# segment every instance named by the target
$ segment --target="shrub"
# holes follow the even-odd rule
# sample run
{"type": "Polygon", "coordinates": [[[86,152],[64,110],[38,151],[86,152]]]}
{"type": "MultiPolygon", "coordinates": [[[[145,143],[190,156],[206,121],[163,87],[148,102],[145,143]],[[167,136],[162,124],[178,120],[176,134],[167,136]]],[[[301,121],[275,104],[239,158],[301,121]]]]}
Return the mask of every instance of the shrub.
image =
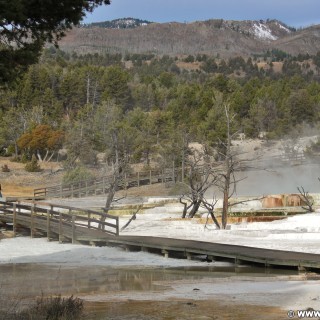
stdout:
{"type": "Polygon", "coordinates": [[[2,172],[10,172],[10,170],[7,164],[4,164],[1,168],[2,172]]]}
{"type": "Polygon", "coordinates": [[[10,156],[15,154],[15,146],[13,145],[9,145],[6,152],[7,156],[10,156]]]}
{"type": "Polygon", "coordinates": [[[80,319],[83,314],[83,301],[78,298],[74,298],[73,296],[66,298],[62,298],[60,294],[59,296],[45,298],[47,297],[42,296],[36,300],[35,304],[23,310],[16,310],[19,305],[19,302],[15,304],[15,308],[10,307],[9,310],[1,310],[2,312],[0,315],[0,320],[76,320],[80,319]]]}
{"type": "Polygon", "coordinates": [[[35,155],[33,155],[31,161],[26,164],[25,166],[25,170],[28,172],[40,172],[41,170],[40,165],[38,163],[37,159],[35,155]]]}
{"type": "MultiPolygon", "coordinates": [[[[25,163],[31,162],[30,161],[30,156],[29,156],[25,153],[24,152],[20,158],[20,162],[25,163]]],[[[32,162],[32,157],[31,160],[32,162]]]]}
{"type": "Polygon", "coordinates": [[[42,297],[37,299],[35,306],[31,308],[29,312],[33,317],[29,319],[35,319],[58,320],[62,319],[69,320],[74,320],[79,319],[83,311],[83,301],[78,298],[74,298],[73,296],[66,298],[62,298],[60,294],[59,296],[46,298],[42,297]]]}
{"type": "Polygon", "coordinates": [[[188,193],[189,190],[187,185],[183,183],[179,182],[178,182],[173,185],[174,186],[170,189],[169,194],[171,196],[181,195],[187,193],[188,193]]]}
{"type": "Polygon", "coordinates": [[[80,167],[77,167],[68,171],[67,172],[63,177],[63,184],[71,184],[76,183],[80,181],[92,179],[94,178],[93,174],[87,169],[84,167],[78,166],[80,167]]]}

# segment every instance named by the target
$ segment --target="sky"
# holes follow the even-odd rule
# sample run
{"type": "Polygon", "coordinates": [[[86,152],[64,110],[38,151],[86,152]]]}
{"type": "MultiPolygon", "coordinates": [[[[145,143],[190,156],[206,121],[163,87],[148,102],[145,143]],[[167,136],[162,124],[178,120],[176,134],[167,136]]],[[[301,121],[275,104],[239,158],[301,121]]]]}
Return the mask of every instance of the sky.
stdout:
{"type": "Polygon", "coordinates": [[[292,27],[296,28],[309,26],[315,24],[320,24],[320,0],[112,0],[111,5],[98,7],[92,14],[88,14],[83,22],[87,23],[104,21],[128,17],[137,18],[154,22],[189,22],[212,19],[239,20],[256,20],[277,19],[292,27]]]}

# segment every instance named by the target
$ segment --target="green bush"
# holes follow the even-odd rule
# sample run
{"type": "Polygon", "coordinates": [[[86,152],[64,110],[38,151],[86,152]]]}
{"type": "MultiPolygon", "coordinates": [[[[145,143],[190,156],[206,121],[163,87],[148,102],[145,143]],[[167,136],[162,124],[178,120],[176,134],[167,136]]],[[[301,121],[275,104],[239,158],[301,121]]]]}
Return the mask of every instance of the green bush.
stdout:
{"type": "Polygon", "coordinates": [[[189,190],[187,185],[183,183],[179,182],[178,182],[173,185],[174,186],[170,189],[169,194],[171,196],[175,196],[184,194],[188,193],[189,190]]]}
{"type": "Polygon", "coordinates": [[[71,184],[76,183],[80,181],[92,179],[94,178],[93,174],[87,169],[84,167],[79,166],[66,172],[66,173],[63,177],[63,184],[71,184]]]}
{"type": "Polygon", "coordinates": [[[26,164],[25,166],[25,170],[28,172],[40,172],[42,170],[39,164],[38,163],[37,159],[35,155],[33,155],[31,161],[26,164]]]}
{"type": "Polygon", "coordinates": [[[7,149],[7,156],[10,156],[15,154],[15,146],[13,145],[9,145],[7,149]]]}
{"type": "MultiPolygon", "coordinates": [[[[23,153],[20,159],[20,162],[25,163],[26,163],[30,162],[30,156],[29,156],[25,153],[23,153]]],[[[31,162],[33,157],[33,156],[36,157],[33,155],[31,159],[31,162]]]]}

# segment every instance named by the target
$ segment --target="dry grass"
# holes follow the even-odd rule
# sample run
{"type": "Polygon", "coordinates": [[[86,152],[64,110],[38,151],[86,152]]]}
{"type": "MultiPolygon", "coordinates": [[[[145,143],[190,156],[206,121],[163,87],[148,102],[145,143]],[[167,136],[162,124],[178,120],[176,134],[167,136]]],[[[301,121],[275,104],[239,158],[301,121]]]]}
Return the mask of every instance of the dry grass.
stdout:
{"type": "MultiPolygon", "coordinates": [[[[272,62],[273,66],[272,68],[275,73],[280,73],[282,72],[283,62],[272,62]]],[[[257,64],[259,69],[269,70],[270,69],[270,65],[266,62],[260,62],[258,63],[257,64]]]]}
{"type": "Polygon", "coordinates": [[[42,171],[33,173],[27,172],[25,170],[25,164],[11,161],[11,159],[9,158],[0,157],[0,167],[1,168],[6,164],[11,172],[3,172],[0,170],[0,181],[2,188],[2,194],[6,197],[12,196],[17,197],[23,197],[33,195],[33,190],[37,188],[60,183],[62,178],[62,173],[54,173],[61,168],[60,164],[53,162],[40,164],[42,171]]]}
{"type": "Polygon", "coordinates": [[[201,64],[201,62],[197,62],[189,63],[181,61],[179,61],[175,64],[181,69],[187,70],[189,71],[193,71],[200,70],[201,64]]]}

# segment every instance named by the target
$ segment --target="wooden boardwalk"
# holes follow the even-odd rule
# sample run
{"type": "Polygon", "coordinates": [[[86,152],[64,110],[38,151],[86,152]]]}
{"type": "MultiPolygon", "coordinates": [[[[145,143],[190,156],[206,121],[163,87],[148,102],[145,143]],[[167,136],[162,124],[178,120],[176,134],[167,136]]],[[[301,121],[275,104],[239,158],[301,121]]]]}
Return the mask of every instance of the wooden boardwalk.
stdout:
{"type": "Polygon", "coordinates": [[[129,250],[134,249],[145,251],[158,252],[167,257],[179,255],[191,259],[195,255],[202,255],[206,256],[208,260],[225,259],[231,260],[237,264],[254,263],[267,267],[280,266],[287,268],[297,268],[300,270],[310,269],[320,271],[320,255],[316,254],[294,252],[279,250],[274,250],[250,247],[215,243],[190,240],[185,240],[159,237],[141,236],[125,236],[119,234],[119,221],[118,217],[109,215],[105,216],[106,221],[100,222],[100,217],[103,216],[103,213],[91,210],[87,210],[63,206],[58,206],[46,205],[42,203],[12,203],[0,201],[0,223],[13,225],[13,232],[16,233],[19,227],[29,228],[31,237],[38,236],[46,236],[48,240],[57,240],[60,242],[68,241],[74,243],[80,243],[94,245],[100,245],[121,246],[129,250]],[[96,225],[101,224],[101,229],[96,225]]]}
{"type": "MultiPolygon", "coordinates": [[[[70,184],[64,184],[35,189],[34,192],[34,199],[56,198],[79,197],[86,197],[92,195],[99,195],[108,193],[110,186],[110,181],[112,180],[112,176],[104,176],[96,179],[85,180],[70,184]]],[[[127,189],[133,187],[137,187],[154,184],[181,181],[182,177],[182,170],[177,168],[171,168],[173,169],[157,170],[152,170],[142,171],[125,175],[119,184],[117,189],[127,189]]]]}
{"type": "MultiPolygon", "coordinates": [[[[79,181],[79,182],[68,184],[62,184],[40,188],[34,189],[33,199],[36,200],[50,198],[79,198],[94,195],[99,195],[108,193],[112,179],[112,175],[107,175],[99,178],[79,181]]],[[[133,187],[139,187],[145,185],[149,185],[161,183],[166,183],[182,181],[189,169],[187,168],[181,168],[174,167],[170,168],[146,170],[125,174],[118,186],[118,189],[127,189],[133,187]]],[[[265,161],[273,164],[272,167],[276,166],[291,165],[299,165],[304,163],[305,159],[303,155],[289,156],[278,155],[266,158],[262,160],[250,161],[248,167],[265,169],[265,161]]],[[[243,164],[245,167],[245,160],[243,164]]]]}
{"type": "Polygon", "coordinates": [[[119,235],[119,218],[115,216],[92,210],[76,208],[67,206],[62,206],[33,202],[18,203],[0,201],[0,222],[7,224],[12,224],[14,233],[16,233],[18,227],[29,228],[31,237],[33,237],[37,234],[46,234],[48,240],[57,239],[61,242],[66,241],[70,241],[76,244],[79,237],[89,242],[98,235],[103,236],[107,235],[111,236],[115,236],[119,235]]]}

